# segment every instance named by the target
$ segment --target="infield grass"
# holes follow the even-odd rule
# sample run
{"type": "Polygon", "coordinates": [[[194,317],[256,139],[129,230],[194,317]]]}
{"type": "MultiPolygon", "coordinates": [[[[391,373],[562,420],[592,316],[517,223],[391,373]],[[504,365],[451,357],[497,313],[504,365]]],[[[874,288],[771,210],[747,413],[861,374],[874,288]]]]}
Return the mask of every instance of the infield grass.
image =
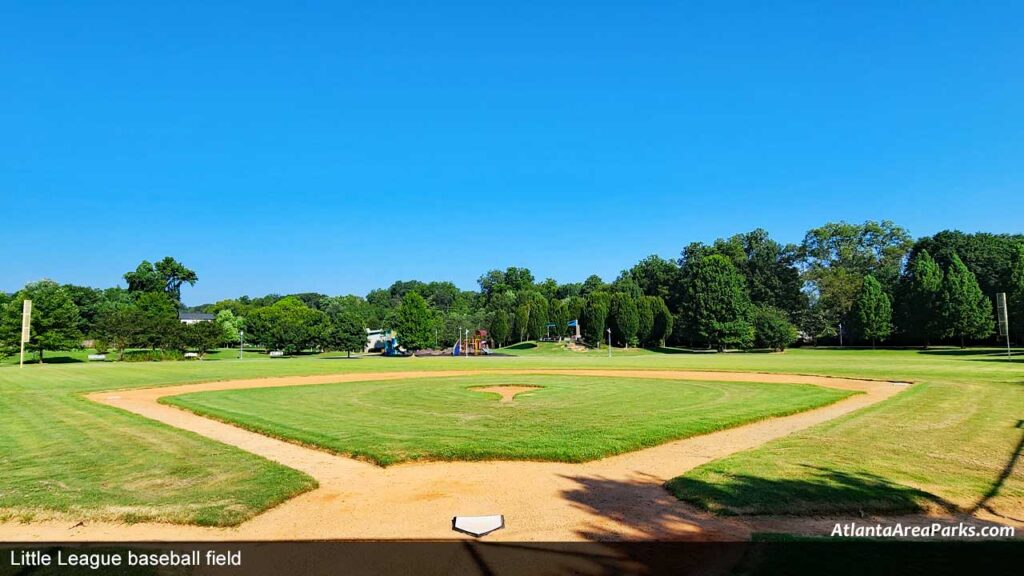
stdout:
{"type": "Polygon", "coordinates": [[[835,402],[852,393],[813,385],[686,381],[628,378],[531,375],[409,379],[403,381],[354,383],[204,392],[162,398],[164,402],[268,435],[366,459],[383,466],[410,460],[540,460],[581,462],[661,444],[671,440],[703,434],[774,416],[786,415],[835,402]],[[517,395],[513,403],[499,403],[497,395],[473,391],[474,386],[531,385],[541,388],[517,395]]]}

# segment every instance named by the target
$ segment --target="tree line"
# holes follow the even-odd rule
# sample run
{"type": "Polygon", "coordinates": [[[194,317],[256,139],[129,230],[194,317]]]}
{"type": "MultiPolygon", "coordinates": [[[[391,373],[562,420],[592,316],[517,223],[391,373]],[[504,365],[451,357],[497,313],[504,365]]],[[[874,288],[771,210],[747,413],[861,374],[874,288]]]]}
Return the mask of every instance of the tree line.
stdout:
{"type": "Polygon", "coordinates": [[[199,275],[172,258],[143,263],[123,276],[128,288],[95,289],[40,280],[13,294],[0,294],[0,355],[17,350],[22,299],[35,301],[30,348],[42,358],[44,350],[67,350],[91,340],[98,349],[113,349],[123,358],[128,350],[142,349],[175,355],[189,349],[202,354],[218,346],[237,344],[243,331],[247,343],[291,353],[328,350],[361,351],[366,341],[365,328],[394,329],[405,349],[450,348],[464,329],[486,328],[494,345],[570,336],[569,321],[578,319],[585,344],[599,345],[610,340],[616,346],[783,349],[795,342],[904,345],[963,344],[988,340],[995,331],[993,300],[997,292],[1008,293],[1013,336],[1024,340],[1024,235],[946,232],[913,240],[906,230],[889,222],[832,223],[810,230],[799,244],[781,245],[760,229],[707,243],[695,242],[684,247],[676,259],[648,256],[608,283],[595,274],[576,284],[536,279],[527,268],[511,267],[482,274],[476,290],[463,290],[450,282],[399,281],[363,296],[309,293],[234,298],[187,309],[181,304],[181,287],[196,284],[199,275]],[[177,320],[181,309],[216,314],[216,321],[185,325],[177,320]]]}

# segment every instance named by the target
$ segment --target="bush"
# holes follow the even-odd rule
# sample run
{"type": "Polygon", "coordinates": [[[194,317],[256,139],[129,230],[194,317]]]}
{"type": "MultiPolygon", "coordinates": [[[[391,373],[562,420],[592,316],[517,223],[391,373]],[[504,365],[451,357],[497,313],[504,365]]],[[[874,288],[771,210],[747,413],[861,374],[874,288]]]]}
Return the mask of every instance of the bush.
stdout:
{"type": "Polygon", "coordinates": [[[752,317],[755,333],[755,343],[757,347],[781,351],[798,339],[798,333],[796,328],[789,320],[786,314],[777,308],[766,306],[754,308],[752,317]]]}

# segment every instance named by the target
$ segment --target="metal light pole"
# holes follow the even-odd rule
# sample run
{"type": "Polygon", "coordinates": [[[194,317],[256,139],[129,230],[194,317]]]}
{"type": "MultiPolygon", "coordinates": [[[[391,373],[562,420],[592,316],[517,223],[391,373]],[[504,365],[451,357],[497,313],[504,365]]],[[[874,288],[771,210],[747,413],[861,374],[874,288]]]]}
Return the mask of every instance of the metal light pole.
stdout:
{"type": "Polygon", "coordinates": [[[840,346],[842,349],[843,345],[843,327],[842,323],[839,323],[839,340],[840,346]]]}
{"type": "Polygon", "coordinates": [[[244,330],[240,330],[239,349],[239,359],[242,360],[243,358],[244,353],[243,349],[244,335],[244,330]]]}
{"type": "Polygon", "coordinates": [[[612,355],[612,354],[611,331],[610,327],[605,330],[607,331],[608,341],[608,355],[610,359],[612,355]]]}

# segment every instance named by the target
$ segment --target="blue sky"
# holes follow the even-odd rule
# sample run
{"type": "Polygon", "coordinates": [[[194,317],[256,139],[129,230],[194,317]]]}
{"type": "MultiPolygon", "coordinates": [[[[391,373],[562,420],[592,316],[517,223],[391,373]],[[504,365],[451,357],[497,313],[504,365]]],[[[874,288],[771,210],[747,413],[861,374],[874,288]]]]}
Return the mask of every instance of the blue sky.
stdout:
{"type": "Polygon", "coordinates": [[[846,6],[817,2],[559,2],[554,4],[497,2],[61,3],[40,1],[0,3],[0,187],[4,209],[0,291],[44,277],[71,283],[110,287],[141,260],[173,255],[197,271],[201,281],[183,295],[192,304],[238,295],[308,291],[361,294],[399,279],[449,279],[468,289],[487,268],[527,265],[539,277],[575,282],[594,272],[608,279],[651,252],[674,257],[684,244],[763,227],[782,242],[797,242],[808,228],[833,220],[893,219],[918,236],[947,228],[1021,233],[1024,214],[1024,5],[1018,2],[859,2],[846,6]]]}

